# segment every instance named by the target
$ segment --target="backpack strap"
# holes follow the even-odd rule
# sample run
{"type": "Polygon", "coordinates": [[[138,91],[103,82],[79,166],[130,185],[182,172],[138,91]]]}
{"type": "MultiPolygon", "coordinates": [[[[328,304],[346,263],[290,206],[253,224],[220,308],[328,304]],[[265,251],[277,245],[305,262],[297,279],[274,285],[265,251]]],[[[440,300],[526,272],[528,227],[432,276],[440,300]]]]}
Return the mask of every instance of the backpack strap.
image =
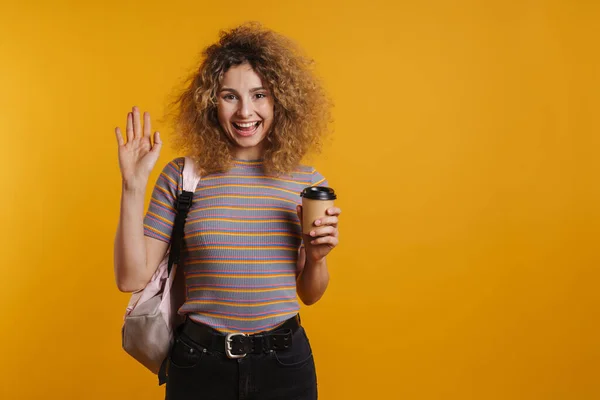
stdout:
{"type": "Polygon", "coordinates": [[[193,160],[189,157],[185,157],[184,166],[182,174],[183,179],[182,188],[182,192],[178,195],[176,203],[176,214],[171,241],[171,246],[168,263],[168,274],[170,274],[173,265],[178,264],[180,260],[181,248],[184,236],[184,227],[189,210],[192,204],[194,192],[200,179],[196,171],[195,164],[193,160]]]}

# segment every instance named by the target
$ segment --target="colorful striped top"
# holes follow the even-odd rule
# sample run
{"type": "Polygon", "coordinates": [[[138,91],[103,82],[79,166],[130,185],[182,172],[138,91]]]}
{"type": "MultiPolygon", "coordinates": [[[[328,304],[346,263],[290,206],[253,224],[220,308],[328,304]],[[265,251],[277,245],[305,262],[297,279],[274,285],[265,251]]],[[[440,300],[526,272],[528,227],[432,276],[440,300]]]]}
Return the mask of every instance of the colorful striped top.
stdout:
{"type": "MultiPolygon", "coordinates": [[[[195,191],[192,205],[186,223],[182,262],[185,275],[186,301],[179,311],[194,320],[208,325],[222,332],[255,333],[273,328],[299,311],[296,289],[296,264],[301,238],[301,229],[295,206],[301,203],[300,192],[307,186],[327,186],[326,179],[313,168],[301,166],[291,173],[277,177],[264,175],[261,161],[246,161],[236,160],[232,169],[224,173],[212,174],[202,177],[195,191]]],[[[144,222],[145,235],[169,243],[175,216],[176,194],[181,192],[181,176],[184,158],[177,158],[165,166],[156,183],[144,222]]]]}

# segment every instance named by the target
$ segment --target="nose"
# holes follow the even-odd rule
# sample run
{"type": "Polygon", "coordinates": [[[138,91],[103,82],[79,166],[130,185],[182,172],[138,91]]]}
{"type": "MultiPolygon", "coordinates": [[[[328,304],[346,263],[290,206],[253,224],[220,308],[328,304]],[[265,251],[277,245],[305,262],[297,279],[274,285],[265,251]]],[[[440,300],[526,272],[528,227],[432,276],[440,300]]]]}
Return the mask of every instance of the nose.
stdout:
{"type": "Polygon", "coordinates": [[[248,99],[243,97],[239,103],[239,107],[237,111],[239,117],[242,118],[249,118],[253,113],[253,107],[252,102],[248,99]]]}

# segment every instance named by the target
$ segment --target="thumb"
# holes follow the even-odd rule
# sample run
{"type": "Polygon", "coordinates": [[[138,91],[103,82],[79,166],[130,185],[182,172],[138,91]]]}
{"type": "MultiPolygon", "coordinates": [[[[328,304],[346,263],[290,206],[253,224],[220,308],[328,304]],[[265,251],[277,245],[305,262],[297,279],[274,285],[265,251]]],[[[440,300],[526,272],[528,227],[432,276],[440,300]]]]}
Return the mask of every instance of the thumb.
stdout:
{"type": "Polygon", "coordinates": [[[153,152],[160,152],[160,148],[161,149],[163,143],[160,137],[160,136],[159,132],[155,132],[154,137],[154,144],[151,150],[153,152]]]}
{"type": "Polygon", "coordinates": [[[297,205],[296,210],[300,223],[302,231],[303,229],[303,228],[302,207],[301,205],[297,205]]]}

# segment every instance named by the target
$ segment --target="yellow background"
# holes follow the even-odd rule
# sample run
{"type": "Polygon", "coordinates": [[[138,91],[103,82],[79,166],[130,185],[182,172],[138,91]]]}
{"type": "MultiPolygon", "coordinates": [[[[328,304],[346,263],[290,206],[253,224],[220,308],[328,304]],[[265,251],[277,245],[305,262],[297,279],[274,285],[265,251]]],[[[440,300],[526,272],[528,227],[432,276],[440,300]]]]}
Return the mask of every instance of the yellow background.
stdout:
{"type": "Polygon", "coordinates": [[[159,160],[160,167],[177,155],[167,146],[174,133],[158,122],[169,96],[198,60],[199,51],[217,37],[217,30],[255,19],[297,40],[316,61],[335,103],[335,131],[322,156],[310,159],[339,193],[339,204],[343,209],[341,244],[330,257],[332,281],[324,300],[301,312],[316,354],[321,399],[600,399],[600,279],[599,94],[600,3],[593,1],[280,1],[228,1],[86,1],[3,2],[0,12],[0,91],[2,260],[0,334],[0,399],[163,399],[155,379],[120,349],[120,329],[128,295],[118,292],[113,279],[112,247],[119,209],[120,181],[113,130],[134,104],[150,112],[167,145],[159,160]]]}

